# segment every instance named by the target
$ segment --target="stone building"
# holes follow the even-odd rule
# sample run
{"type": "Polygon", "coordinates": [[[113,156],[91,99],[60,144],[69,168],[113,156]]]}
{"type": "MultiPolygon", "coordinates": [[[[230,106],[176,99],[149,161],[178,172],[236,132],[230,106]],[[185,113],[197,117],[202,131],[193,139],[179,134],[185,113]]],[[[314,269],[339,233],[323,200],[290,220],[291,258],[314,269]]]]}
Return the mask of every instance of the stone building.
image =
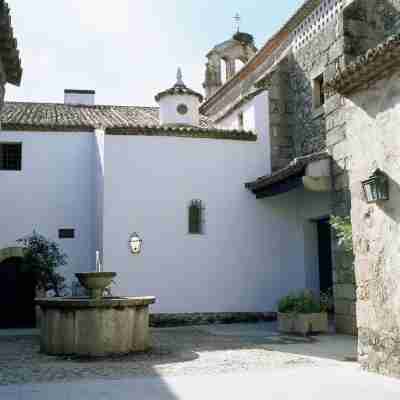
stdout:
{"type": "MultiPolygon", "coordinates": [[[[162,318],[184,319],[199,322],[207,321],[267,318],[275,311],[278,299],[291,291],[318,286],[315,278],[317,244],[312,236],[303,234],[303,222],[320,213],[318,200],[311,203],[307,192],[296,198],[302,210],[294,211],[294,200],[258,201],[241,183],[264,173],[268,143],[263,119],[258,118],[266,106],[266,95],[259,96],[254,106],[255,113],[246,115],[241,128],[218,127],[208,118],[199,113],[202,96],[185,85],[179,71],[175,85],[155,95],[159,107],[96,105],[94,90],[66,90],[63,103],[40,103],[6,102],[1,118],[3,129],[0,134],[0,145],[13,145],[12,161],[0,170],[0,219],[6,228],[0,231],[0,273],[5,281],[15,269],[19,253],[14,251],[10,262],[10,248],[15,249],[17,239],[35,230],[48,238],[58,241],[68,256],[68,264],[62,271],[69,285],[73,283],[75,273],[94,269],[96,251],[100,252],[104,269],[117,272],[116,285],[111,289],[115,295],[155,295],[158,300],[152,310],[162,318]],[[143,240],[143,252],[134,256],[128,246],[130,236],[136,232],[143,240]],[[292,251],[287,253],[284,238],[292,242],[292,251]]],[[[24,283],[34,286],[34,282],[16,277],[0,295],[0,304],[15,299],[10,293],[33,293],[24,283]]],[[[21,304],[18,324],[28,324],[33,302],[33,295],[21,304]]],[[[13,322],[3,318],[3,324],[13,322]]]]}
{"type": "MultiPolygon", "coordinates": [[[[347,150],[349,161],[347,165],[352,203],[352,218],[355,261],[355,271],[357,286],[357,323],[359,331],[359,357],[363,366],[373,371],[400,377],[400,313],[399,302],[400,294],[398,262],[399,256],[398,238],[399,234],[400,166],[398,161],[400,152],[400,141],[397,134],[400,116],[400,35],[395,34],[360,56],[338,72],[327,84],[328,89],[342,98],[338,112],[341,116],[341,142],[347,150]],[[367,203],[362,184],[377,170],[381,170],[388,180],[389,200],[367,203]]],[[[361,22],[366,15],[362,8],[352,8],[361,22]]]]}
{"type": "Polygon", "coordinates": [[[355,334],[355,290],[352,264],[336,245],[329,228],[328,219],[331,214],[348,215],[350,211],[350,197],[347,189],[345,176],[335,175],[343,172],[337,167],[346,161],[346,156],[339,153],[336,142],[327,138],[326,129],[334,103],[324,92],[324,82],[345,60],[344,34],[342,27],[346,18],[343,1],[306,1],[289,20],[240,71],[202,105],[201,112],[221,126],[240,126],[244,115],[254,102],[266,93],[268,100],[265,106],[265,133],[268,138],[269,145],[264,175],[256,180],[247,182],[246,186],[260,199],[283,198],[292,198],[298,212],[300,207],[297,197],[307,192],[313,204],[319,201],[323,206],[310,218],[304,222],[303,231],[318,242],[319,270],[309,279],[318,281],[317,287],[325,290],[334,286],[336,328],[340,332],[355,334]],[[330,157],[335,146],[334,160],[330,157]]]}
{"type": "Polygon", "coordinates": [[[340,332],[356,334],[356,281],[352,259],[337,244],[332,231],[330,245],[326,240],[329,235],[323,227],[329,215],[348,216],[351,210],[351,193],[349,189],[349,172],[352,155],[346,140],[345,122],[347,115],[342,95],[328,88],[325,83],[333,79],[339,71],[346,68],[354,60],[395,32],[398,26],[399,3],[395,1],[380,0],[330,1],[326,0],[318,1],[309,0],[305,2],[280,30],[272,36],[246,65],[202,104],[201,112],[220,126],[231,127],[242,126],[243,120],[261,96],[268,96],[263,112],[266,116],[259,115],[256,119],[260,120],[269,143],[264,176],[245,184],[260,199],[277,196],[281,199],[289,197],[295,198],[305,191],[314,193],[312,202],[321,201],[321,192],[325,192],[325,207],[316,215],[304,227],[304,232],[314,232],[319,242],[319,282],[321,288],[332,283],[334,291],[336,328],[340,332]]]}

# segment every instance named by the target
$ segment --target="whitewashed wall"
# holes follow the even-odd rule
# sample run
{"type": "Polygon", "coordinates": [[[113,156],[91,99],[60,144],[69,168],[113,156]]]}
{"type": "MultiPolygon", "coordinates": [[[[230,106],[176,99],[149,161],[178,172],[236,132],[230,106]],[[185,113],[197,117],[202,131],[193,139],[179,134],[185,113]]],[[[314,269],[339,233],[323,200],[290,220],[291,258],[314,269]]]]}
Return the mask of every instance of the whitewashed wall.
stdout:
{"type": "Polygon", "coordinates": [[[200,103],[198,97],[191,95],[175,95],[173,96],[169,95],[161,98],[159,102],[160,110],[160,125],[169,124],[183,124],[197,126],[199,125],[199,107],[200,103]],[[177,107],[181,104],[186,105],[188,109],[187,113],[183,115],[178,112],[177,107]]]}
{"type": "Polygon", "coordinates": [[[114,293],[121,295],[155,295],[158,300],[152,311],[159,312],[238,312],[275,310],[277,299],[291,290],[305,288],[307,283],[304,226],[308,215],[304,207],[304,194],[295,192],[269,199],[259,200],[242,186],[246,182],[265,173],[265,150],[267,145],[265,137],[256,143],[184,138],[119,136],[105,135],[104,269],[118,272],[114,293]],[[191,199],[201,199],[205,206],[205,235],[188,235],[188,205],[191,199]],[[128,248],[128,237],[133,232],[138,232],[143,238],[143,253],[138,256],[131,255],[128,248]]]}
{"type": "Polygon", "coordinates": [[[269,99],[267,91],[261,93],[237,109],[224,119],[218,123],[218,126],[223,129],[239,129],[239,114],[243,112],[244,129],[256,132],[260,138],[263,138],[262,144],[264,155],[264,168],[261,175],[271,174],[271,148],[269,130],[269,107],[268,103],[269,99]]]}
{"type": "Polygon", "coordinates": [[[50,133],[36,132],[8,132],[2,131],[0,135],[0,142],[22,142],[22,171],[0,171],[0,185],[1,189],[0,204],[0,248],[15,245],[15,240],[25,235],[32,233],[34,229],[45,236],[58,241],[58,228],[75,228],[76,238],[59,240],[60,245],[69,257],[69,264],[63,271],[68,278],[72,277],[74,272],[87,270],[93,263],[93,249],[94,225],[92,207],[94,197],[93,188],[93,134],[85,133],[66,133],[54,132],[50,133]]]}

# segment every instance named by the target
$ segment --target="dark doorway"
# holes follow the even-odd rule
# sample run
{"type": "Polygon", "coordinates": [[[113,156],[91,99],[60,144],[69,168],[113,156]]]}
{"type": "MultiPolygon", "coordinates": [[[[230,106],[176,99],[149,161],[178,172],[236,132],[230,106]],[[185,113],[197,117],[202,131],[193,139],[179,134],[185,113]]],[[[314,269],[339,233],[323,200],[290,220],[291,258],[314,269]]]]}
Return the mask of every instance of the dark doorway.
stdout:
{"type": "Polygon", "coordinates": [[[326,292],[333,289],[333,275],[332,260],[331,237],[331,227],[328,219],[322,219],[317,222],[318,236],[318,244],[319,266],[320,288],[320,292],[326,292]]]}
{"type": "Polygon", "coordinates": [[[0,306],[2,311],[0,318],[0,329],[11,328],[31,328],[35,326],[35,307],[34,302],[36,286],[32,274],[21,269],[21,258],[10,258],[0,263],[0,306]]]}

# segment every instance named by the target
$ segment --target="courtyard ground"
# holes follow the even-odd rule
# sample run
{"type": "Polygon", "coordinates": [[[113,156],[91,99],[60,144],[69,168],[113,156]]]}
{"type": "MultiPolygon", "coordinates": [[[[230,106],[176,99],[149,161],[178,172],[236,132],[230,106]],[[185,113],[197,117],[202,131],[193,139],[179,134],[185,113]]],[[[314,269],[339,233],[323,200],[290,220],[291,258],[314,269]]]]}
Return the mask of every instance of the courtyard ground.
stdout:
{"type": "Polygon", "coordinates": [[[165,399],[170,400],[206,398],[220,398],[235,399],[254,394],[254,398],[289,399],[332,399],[343,393],[343,398],[359,398],[362,392],[363,399],[382,398],[389,399],[400,398],[400,381],[362,372],[354,361],[356,356],[355,338],[338,335],[323,335],[310,338],[277,335],[274,323],[220,325],[192,327],[152,329],[154,348],[149,352],[121,357],[93,360],[83,358],[51,357],[39,353],[39,338],[35,334],[16,336],[9,332],[0,332],[0,400],[45,399],[49,398],[66,399],[165,399]]]}

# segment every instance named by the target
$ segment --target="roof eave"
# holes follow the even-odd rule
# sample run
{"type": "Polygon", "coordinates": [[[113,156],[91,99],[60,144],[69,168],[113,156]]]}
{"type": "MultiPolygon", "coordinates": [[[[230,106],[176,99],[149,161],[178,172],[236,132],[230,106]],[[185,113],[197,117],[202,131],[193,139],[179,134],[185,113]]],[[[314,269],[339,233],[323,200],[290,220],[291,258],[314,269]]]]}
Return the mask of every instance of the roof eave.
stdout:
{"type": "Polygon", "coordinates": [[[374,48],[370,49],[364,54],[360,56],[354,61],[341,70],[339,70],[333,79],[325,83],[325,87],[329,90],[335,91],[344,95],[350,93],[390,72],[392,68],[400,66],[400,33],[390,37],[374,48]]]}
{"type": "Polygon", "coordinates": [[[17,41],[14,37],[13,29],[11,23],[10,9],[6,1],[0,0],[0,37],[1,41],[0,48],[0,56],[2,60],[6,76],[6,81],[11,84],[19,86],[21,82],[23,70],[21,64],[17,41]]]}

